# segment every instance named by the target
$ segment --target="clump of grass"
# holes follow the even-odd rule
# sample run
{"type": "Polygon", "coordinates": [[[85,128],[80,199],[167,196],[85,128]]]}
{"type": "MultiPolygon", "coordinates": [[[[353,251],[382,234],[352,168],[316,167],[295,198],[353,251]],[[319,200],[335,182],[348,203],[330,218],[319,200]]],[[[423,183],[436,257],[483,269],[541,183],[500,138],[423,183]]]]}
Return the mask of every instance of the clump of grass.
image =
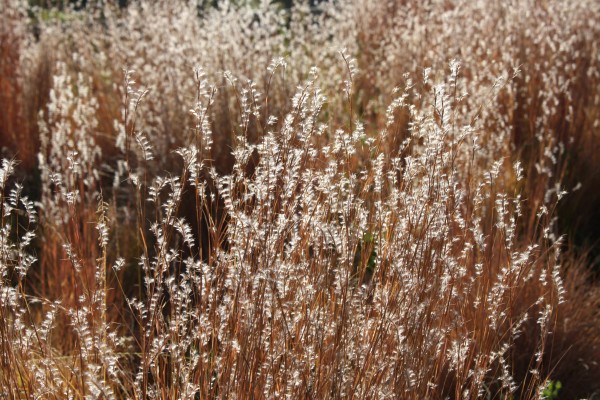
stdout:
{"type": "MultiPolygon", "coordinates": [[[[52,76],[47,98],[36,114],[40,197],[32,200],[13,178],[16,164],[6,159],[0,172],[1,217],[0,246],[0,298],[2,363],[0,381],[10,397],[85,398],[274,398],[540,398],[552,381],[561,380],[568,395],[591,395],[597,388],[598,294],[583,272],[585,263],[568,252],[557,227],[556,208],[566,193],[561,186],[570,165],[567,155],[596,122],[591,110],[598,80],[590,72],[594,45],[587,35],[595,29],[579,20],[563,28],[552,18],[548,49],[580,27],[584,32],[570,41],[581,53],[564,48],[557,57],[566,72],[523,64],[521,52],[545,53],[541,38],[504,16],[531,10],[528,23],[549,15],[535,8],[494,6],[469,29],[457,21],[480,16],[482,4],[378,5],[359,0],[311,8],[303,2],[286,11],[265,2],[198,8],[165,2],[158,9],[142,2],[123,10],[107,7],[75,12],[77,17],[40,22],[39,41],[21,47],[22,76],[52,76]],[[466,28],[473,39],[490,40],[485,53],[476,40],[464,47],[466,28]],[[40,60],[49,45],[55,49],[50,68],[40,60]],[[505,31],[509,47],[491,32],[505,31]],[[407,47],[401,51],[396,44],[404,37],[407,47]],[[584,131],[561,122],[561,115],[584,131]],[[577,375],[588,387],[574,384],[577,375]],[[586,100],[574,97],[586,89],[586,100]],[[391,16],[404,16],[396,26],[391,16]],[[421,24],[434,30],[423,34],[421,24]]],[[[583,7],[549,3],[549,7],[568,10],[580,19],[583,7]]]]}
{"type": "Polygon", "coordinates": [[[7,1],[3,6],[3,10],[0,16],[0,22],[2,26],[0,30],[0,106],[2,110],[0,117],[0,148],[5,156],[17,154],[27,168],[33,167],[36,149],[33,141],[35,138],[31,135],[29,122],[25,117],[24,105],[19,101],[23,96],[24,85],[21,79],[20,63],[21,49],[26,46],[28,38],[24,23],[26,17],[23,5],[16,1],[7,1]]]}

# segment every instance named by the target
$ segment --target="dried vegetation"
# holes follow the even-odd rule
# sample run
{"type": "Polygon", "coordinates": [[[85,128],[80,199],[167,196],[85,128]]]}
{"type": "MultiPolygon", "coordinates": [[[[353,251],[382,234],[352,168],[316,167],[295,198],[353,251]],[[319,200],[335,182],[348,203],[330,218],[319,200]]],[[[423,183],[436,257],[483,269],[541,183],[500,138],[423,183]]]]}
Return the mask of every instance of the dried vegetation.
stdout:
{"type": "Polygon", "coordinates": [[[600,291],[591,276],[591,260],[564,233],[594,217],[598,211],[593,188],[600,103],[600,3],[593,0],[412,2],[352,0],[313,5],[300,1],[289,10],[268,1],[202,3],[139,1],[124,9],[92,3],[82,10],[34,9],[21,0],[5,0],[0,15],[0,144],[6,157],[0,170],[0,386],[7,398],[287,398],[540,399],[550,380],[562,382],[561,396],[571,398],[600,395],[600,291]]]}

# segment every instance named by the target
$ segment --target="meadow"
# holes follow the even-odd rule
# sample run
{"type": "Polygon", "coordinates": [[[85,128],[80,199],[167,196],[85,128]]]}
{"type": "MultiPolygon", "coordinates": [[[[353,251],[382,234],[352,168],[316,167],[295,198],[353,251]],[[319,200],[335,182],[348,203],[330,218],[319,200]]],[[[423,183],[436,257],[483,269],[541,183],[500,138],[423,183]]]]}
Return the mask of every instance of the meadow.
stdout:
{"type": "Polygon", "coordinates": [[[265,0],[86,2],[77,6],[65,1],[3,0],[0,14],[0,399],[89,399],[561,399],[600,398],[600,249],[600,174],[600,2],[593,0],[434,0],[418,2],[357,0],[273,2],[265,0]]]}

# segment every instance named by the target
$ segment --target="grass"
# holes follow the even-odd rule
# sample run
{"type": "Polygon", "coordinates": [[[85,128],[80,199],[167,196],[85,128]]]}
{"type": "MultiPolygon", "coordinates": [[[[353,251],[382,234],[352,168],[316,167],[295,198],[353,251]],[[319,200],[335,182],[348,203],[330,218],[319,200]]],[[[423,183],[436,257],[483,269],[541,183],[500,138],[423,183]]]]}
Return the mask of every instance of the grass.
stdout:
{"type": "Polygon", "coordinates": [[[593,277],[592,248],[580,247],[569,227],[582,225],[595,208],[592,173],[599,98],[597,27],[591,22],[600,11],[596,2],[550,1],[543,3],[435,2],[430,5],[352,1],[311,5],[300,1],[289,10],[265,2],[223,2],[216,6],[139,2],[126,8],[91,6],[78,10],[61,9],[60,19],[17,0],[11,0],[0,14],[0,87],[0,137],[5,157],[0,173],[0,348],[0,386],[8,398],[408,398],[578,398],[600,394],[600,293],[593,277]]]}

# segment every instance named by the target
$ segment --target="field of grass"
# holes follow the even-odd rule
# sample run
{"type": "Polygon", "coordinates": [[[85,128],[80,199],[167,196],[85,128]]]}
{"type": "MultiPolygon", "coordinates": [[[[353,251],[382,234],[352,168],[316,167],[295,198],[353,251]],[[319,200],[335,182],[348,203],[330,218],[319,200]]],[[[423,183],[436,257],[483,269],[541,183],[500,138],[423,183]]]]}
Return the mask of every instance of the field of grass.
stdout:
{"type": "Polygon", "coordinates": [[[593,0],[294,1],[291,6],[267,0],[130,1],[127,7],[95,0],[74,9],[60,1],[2,0],[0,16],[0,399],[263,399],[559,399],[600,398],[600,286],[597,280],[600,227],[600,2],[593,0]]]}

